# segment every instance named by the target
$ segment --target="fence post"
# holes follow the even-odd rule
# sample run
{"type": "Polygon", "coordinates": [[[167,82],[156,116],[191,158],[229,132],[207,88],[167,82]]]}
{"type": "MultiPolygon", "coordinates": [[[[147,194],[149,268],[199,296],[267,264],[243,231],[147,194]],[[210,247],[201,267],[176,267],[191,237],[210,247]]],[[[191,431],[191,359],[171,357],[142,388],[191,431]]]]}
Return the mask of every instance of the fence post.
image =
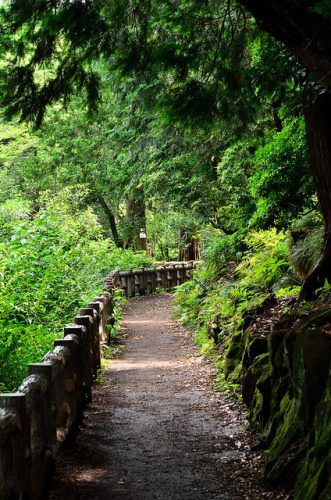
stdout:
{"type": "Polygon", "coordinates": [[[147,269],[145,270],[146,276],[146,285],[147,293],[150,294],[153,292],[153,279],[154,271],[149,270],[151,269],[147,269]]]}
{"type": "Polygon", "coordinates": [[[91,339],[92,361],[92,365],[93,375],[96,376],[97,372],[101,365],[100,341],[99,340],[99,317],[97,311],[90,307],[80,309],[80,316],[90,316],[92,320],[91,327],[91,339]]]}
{"type": "Polygon", "coordinates": [[[135,296],[137,296],[139,295],[140,287],[140,279],[139,270],[135,269],[137,270],[133,270],[134,276],[134,280],[135,296]]]}
{"type": "MultiPolygon", "coordinates": [[[[28,372],[30,376],[36,376],[35,384],[38,391],[44,383],[44,392],[39,401],[30,408],[31,435],[31,444],[32,458],[30,479],[31,497],[38,499],[46,498],[48,489],[49,489],[55,468],[55,460],[53,455],[56,439],[56,428],[52,408],[53,401],[52,394],[52,363],[49,362],[28,364],[28,372]]],[[[33,390],[31,385],[30,391],[33,390]]]]}
{"type": "Polygon", "coordinates": [[[0,409],[4,410],[4,414],[8,413],[12,414],[12,418],[13,428],[4,443],[1,443],[0,450],[0,492],[1,498],[8,500],[15,498],[27,498],[30,492],[29,483],[30,472],[29,468],[30,444],[28,439],[26,413],[26,408],[25,395],[20,393],[13,393],[9,394],[0,394],[0,409]]]}
{"type": "Polygon", "coordinates": [[[66,441],[69,445],[73,445],[76,440],[76,436],[78,428],[78,417],[77,410],[79,398],[77,384],[77,376],[75,368],[76,354],[77,345],[74,339],[66,337],[61,339],[55,340],[54,345],[56,347],[65,347],[69,355],[63,368],[63,403],[65,406],[67,416],[66,423],[66,441]]]}
{"type": "Polygon", "coordinates": [[[125,272],[120,272],[119,275],[119,284],[121,289],[124,290],[124,294],[127,298],[128,296],[128,278],[125,272]]]}
{"type": "Polygon", "coordinates": [[[85,327],[85,331],[83,347],[84,359],[84,376],[83,380],[84,388],[84,394],[87,402],[92,402],[92,391],[91,391],[93,380],[93,371],[92,354],[93,356],[91,345],[92,329],[92,325],[93,319],[89,316],[77,316],[74,320],[75,324],[85,327]]]}
{"type": "Polygon", "coordinates": [[[100,343],[103,337],[103,332],[105,328],[104,323],[104,318],[103,314],[104,304],[99,301],[95,302],[92,302],[88,303],[88,308],[91,308],[95,310],[97,314],[96,319],[97,319],[96,323],[95,331],[96,353],[96,357],[97,363],[100,368],[101,364],[101,354],[100,343]]]}
{"type": "Polygon", "coordinates": [[[76,326],[64,327],[64,339],[68,338],[74,340],[75,344],[74,355],[74,378],[76,385],[76,401],[77,427],[82,423],[83,419],[84,395],[83,384],[84,374],[83,376],[84,368],[84,336],[85,330],[82,326],[74,325],[76,326]]]}
{"type": "Polygon", "coordinates": [[[127,272],[128,274],[127,278],[128,282],[128,289],[127,287],[128,295],[126,296],[130,297],[133,297],[134,295],[135,290],[134,283],[134,279],[132,269],[131,269],[127,272]]]}
{"type": "Polygon", "coordinates": [[[99,311],[100,317],[100,330],[101,340],[104,342],[109,343],[109,333],[107,329],[107,326],[112,306],[111,301],[110,294],[105,295],[101,295],[93,298],[91,303],[87,305],[92,308],[92,304],[102,303],[102,306],[99,311]]]}
{"type": "Polygon", "coordinates": [[[173,288],[174,284],[174,277],[173,270],[174,270],[173,266],[169,266],[167,269],[167,274],[166,272],[167,280],[167,288],[165,288],[169,291],[173,288]]]}

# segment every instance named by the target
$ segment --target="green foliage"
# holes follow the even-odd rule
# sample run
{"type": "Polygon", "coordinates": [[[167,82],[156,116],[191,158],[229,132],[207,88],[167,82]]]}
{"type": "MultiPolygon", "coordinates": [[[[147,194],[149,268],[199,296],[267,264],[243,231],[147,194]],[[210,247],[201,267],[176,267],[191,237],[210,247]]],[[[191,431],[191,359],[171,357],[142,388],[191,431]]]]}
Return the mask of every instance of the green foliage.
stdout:
{"type": "Polygon", "coordinates": [[[115,242],[131,244],[136,238],[136,223],[125,213],[127,201],[138,197],[149,211],[147,222],[151,235],[150,242],[162,259],[169,252],[174,255],[179,236],[168,231],[175,219],[183,221],[178,233],[194,220],[201,230],[212,224],[214,228],[237,233],[238,242],[250,228],[286,227],[292,217],[310,205],[311,186],[307,169],[306,149],[297,97],[299,93],[297,81],[293,76],[293,60],[268,35],[260,33],[253,20],[234,2],[178,3],[142,1],[135,5],[133,18],[129,2],[98,2],[60,2],[39,6],[29,2],[30,17],[26,15],[26,5],[19,1],[11,2],[3,12],[5,26],[11,26],[7,51],[17,56],[3,60],[3,100],[8,112],[39,123],[43,119],[45,124],[38,136],[15,132],[12,147],[5,148],[6,156],[20,143],[37,141],[7,163],[3,177],[11,185],[13,198],[22,195],[34,203],[41,191],[48,189],[55,192],[65,186],[77,184],[89,189],[87,204],[92,205],[109,235],[109,212],[114,220],[119,235],[113,234],[115,242]],[[99,110],[87,116],[82,97],[72,97],[86,88],[91,103],[100,97],[99,110]],[[275,133],[274,113],[283,123],[283,131],[275,133]],[[66,105],[65,111],[57,104],[62,95],[66,105]],[[92,20],[98,28],[98,34],[87,25],[92,20]],[[281,82],[282,91],[275,91],[275,79],[281,82]],[[172,242],[164,243],[165,233],[172,242]]]}
{"type": "Polygon", "coordinates": [[[237,268],[240,286],[244,288],[249,293],[256,295],[260,293],[264,294],[270,291],[272,286],[289,270],[288,255],[288,246],[287,235],[284,233],[277,233],[276,229],[271,229],[267,231],[254,231],[248,234],[245,240],[249,249],[244,258],[237,268]]]}
{"type": "Polygon", "coordinates": [[[222,152],[221,159],[217,166],[217,171],[218,175],[217,182],[218,190],[222,203],[219,204],[217,214],[218,218],[227,229],[234,231],[246,227],[254,207],[253,200],[248,188],[249,179],[253,171],[253,153],[259,141],[251,137],[233,143],[222,152]]]}
{"type": "Polygon", "coordinates": [[[254,173],[249,181],[251,194],[256,201],[256,209],[252,217],[251,225],[262,227],[274,226],[280,229],[288,226],[291,220],[299,215],[304,208],[311,208],[313,204],[311,198],[314,191],[308,161],[303,118],[297,118],[285,123],[281,132],[274,133],[266,144],[257,150],[254,157],[254,173]]]}
{"type": "Polygon", "coordinates": [[[201,270],[201,273],[206,275],[206,279],[217,279],[223,272],[228,262],[236,259],[238,250],[241,244],[240,239],[241,234],[235,233],[232,235],[225,235],[223,231],[209,228],[205,230],[202,234],[203,247],[202,258],[203,267],[204,271],[201,270]]]}
{"type": "MultiPolygon", "coordinates": [[[[178,307],[178,314],[182,322],[192,330],[203,352],[211,353],[214,344],[214,360],[219,368],[218,377],[220,383],[229,390],[232,383],[236,384],[240,375],[240,361],[242,354],[240,350],[236,360],[237,364],[230,369],[225,360],[229,350],[233,349],[232,341],[237,335],[241,336],[244,313],[261,305],[269,295],[279,288],[283,290],[279,293],[284,296],[284,278],[291,277],[290,266],[288,258],[288,236],[284,233],[279,233],[274,229],[266,231],[251,231],[245,239],[247,250],[242,254],[235,253],[234,236],[214,235],[209,241],[209,246],[205,250],[206,257],[201,266],[193,275],[193,279],[177,288],[176,292],[175,301],[178,307]],[[238,263],[228,261],[235,256],[242,260],[238,263]],[[224,256],[221,260],[222,264],[218,267],[218,260],[224,248],[224,256]],[[231,377],[226,381],[233,369],[231,377]],[[216,262],[212,265],[214,258],[216,262]]],[[[288,296],[298,290],[290,286],[288,290],[288,296]]]]}
{"type": "Polygon", "coordinates": [[[148,210],[146,214],[146,225],[149,244],[154,256],[155,260],[178,260],[178,252],[180,245],[185,245],[186,242],[182,234],[184,229],[192,237],[199,236],[197,233],[198,223],[204,224],[203,220],[198,221],[196,217],[194,217],[188,213],[179,212],[170,206],[167,210],[155,203],[154,207],[148,210]]]}
{"type": "Polygon", "coordinates": [[[78,309],[102,287],[103,279],[112,270],[149,265],[151,261],[143,254],[135,254],[130,250],[117,249],[112,242],[103,238],[102,229],[95,215],[91,209],[82,208],[82,196],[68,189],[52,198],[45,197],[40,211],[31,219],[13,220],[7,223],[0,242],[0,354],[1,362],[0,379],[3,386],[10,390],[25,376],[27,363],[39,360],[44,353],[51,348],[55,337],[61,336],[61,330],[66,323],[72,320],[78,309]]]}
{"type": "MultiPolygon", "coordinates": [[[[260,32],[255,22],[236,1],[206,2],[133,1],[39,2],[17,0],[2,4],[3,33],[0,38],[3,54],[0,64],[0,98],[5,116],[17,116],[42,128],[35,134],[20,125],[0,126],[0,210],[3,283],[1,298],[5,306],[2,320],[10,320],[11,342],[19,343],[21,325],[38,323],[44,329],[56,331],[58,314],[66,308],[63,304],[69,288],[75,308],[110,269],[138,267],[148,262],[145,255],[121,250],[106,238],[111,235],[116,244],[133,246],[140,227],[147,226],[147,241],[157,258],[176,258],[182,234],[199,235],[203,241],[202,267],[195,273],[193,282],[179,289],[183,320],[226,342],[230,332],[240,329],[243,311],[262,302],[269,293],[294,293],[297,282],[290,268],[283,230],[300,214],[316,205],[308,164],[300,97],[299,72],[291,56],[269,36],[260,32]],[[84,193],[75,201],[73,191],[84,193]],[[47,199],[41,201],[41,193],[46,191],[47,199]]],[[[308,238],[292,245],[291,267],[310,269],[316,258],[320,235],[315,229],[308,238]]],[[[37,352],[45,332],[34,333],[31,326],[31,345],[26,352],[37,352]]],[[[314,6],[325,14],[325,1],[314,6]]]]}

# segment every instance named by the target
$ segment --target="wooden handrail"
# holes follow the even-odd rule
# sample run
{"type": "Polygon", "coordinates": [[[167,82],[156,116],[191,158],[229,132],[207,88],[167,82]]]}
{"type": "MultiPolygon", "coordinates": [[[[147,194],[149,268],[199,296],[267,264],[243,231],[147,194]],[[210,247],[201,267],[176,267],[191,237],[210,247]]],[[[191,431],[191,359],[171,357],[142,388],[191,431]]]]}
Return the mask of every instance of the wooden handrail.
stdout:
{"type": "Polygon", "coordinates": [[[171,265],[165,265],[155,268],[146,268],[129,270],[127,271],[113,272],[108,275],[105,281],[105,287],[111,286],[122,289],[125,297],[133,297],[139,295],[143,295],[155,292],[159,287],[168,291],[190,279],[193,270],[196,264],[193,260],[185,262],[169,263],[171,265]]]}
{"type": "Polygon", "coordinates": [[[109,343],[109,333],[106,325],[114,324],[114,288],[121,288],[127,297],[152,293],[158,288],[169,290],[189,279],[194,265],[193,261],[148,269],[141,269],[110,273],[104,281],[104,293],[96,297],[81,310],[74,320],[74,325],[64,327],[64,337],[55,341],[53,351],[46,354],[41,363],[29,364],[29,376],[24,380],[16,393],[0,394],[0,500],[20,499],[39,500],[46,498],[54,471],[56,459],[65,443],[74,443],[79,426],[82,422],[84,409],[92,397],[92,386],[101,362],[100,342],[109,343]]]}
{"type": "Polygon", "coordinates": [[[0,500],[24,498],[34,500],[46,498],[55,465],[55,461],[64,443],[75,442],[77,430],[82,421],[84,408],[91,399],[92,385],[100,365],[100,341],[109,342],[107,324],[111,323],[113,307],[113,290],[111,288],[96,298],[75,318],[73,326],[64,327],[64,337],[55,341],[53,351],[46,354],[41,363],[29,364],[29,376],[24,380],[16,393],[8,394],[0,394],[0,500]]]}

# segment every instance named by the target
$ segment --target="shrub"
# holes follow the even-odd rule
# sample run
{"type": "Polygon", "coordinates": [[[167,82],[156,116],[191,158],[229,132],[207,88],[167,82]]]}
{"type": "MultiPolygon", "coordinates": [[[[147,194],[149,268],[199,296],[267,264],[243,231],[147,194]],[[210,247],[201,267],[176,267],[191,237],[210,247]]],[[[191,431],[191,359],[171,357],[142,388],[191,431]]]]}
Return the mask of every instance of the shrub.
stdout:
{"type": "Polygon", "coordinates": [[[38,361],[47,350],[51,349],[54,339],[61,335],[63,326],[72,320],[80,306],[102,289],[103,279],[112,270],[150,265],[151,261],[142,253],[136,255],[132,251],[119,249],[109,240],[103,238],[103,232],[96,216],[90,208],[81,209],[82,195],[66,190],[51,199],[45,199],[41,210],[32,218],[8,222],[0,244],[0,379],[3,389],[11,390],[18,385],[26,373],[27,363],[38,361]]]}

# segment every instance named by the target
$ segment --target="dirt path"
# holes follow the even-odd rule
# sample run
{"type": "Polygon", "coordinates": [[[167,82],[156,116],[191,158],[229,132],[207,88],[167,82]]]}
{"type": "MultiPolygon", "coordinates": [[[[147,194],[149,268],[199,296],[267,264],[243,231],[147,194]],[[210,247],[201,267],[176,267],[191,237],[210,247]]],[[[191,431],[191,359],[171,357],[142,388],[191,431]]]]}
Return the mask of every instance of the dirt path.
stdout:
{"type": "Polygon", "coordinates": [[[86,413],[85,425],[80,434],[76,450],[65,454],[59,463],[51,499],[129,499],[133,500],[162,499],[206,499],[237,499],[288,498],[283,494],[268,491],[261,483],[261,460],[258,454],[250,451],[251,439],[243,424],[244,415],[234,402],[211,389],[213,367],[197,355],[197,349],[192,346],[190,335],[171,318],[171,296],[165,295],[133,299],[126,308],[124,319],[125,347],[122,353],[111,362],[111,368],[104,373],[104,382],[95,389],[93,403],[86,413]]]}

